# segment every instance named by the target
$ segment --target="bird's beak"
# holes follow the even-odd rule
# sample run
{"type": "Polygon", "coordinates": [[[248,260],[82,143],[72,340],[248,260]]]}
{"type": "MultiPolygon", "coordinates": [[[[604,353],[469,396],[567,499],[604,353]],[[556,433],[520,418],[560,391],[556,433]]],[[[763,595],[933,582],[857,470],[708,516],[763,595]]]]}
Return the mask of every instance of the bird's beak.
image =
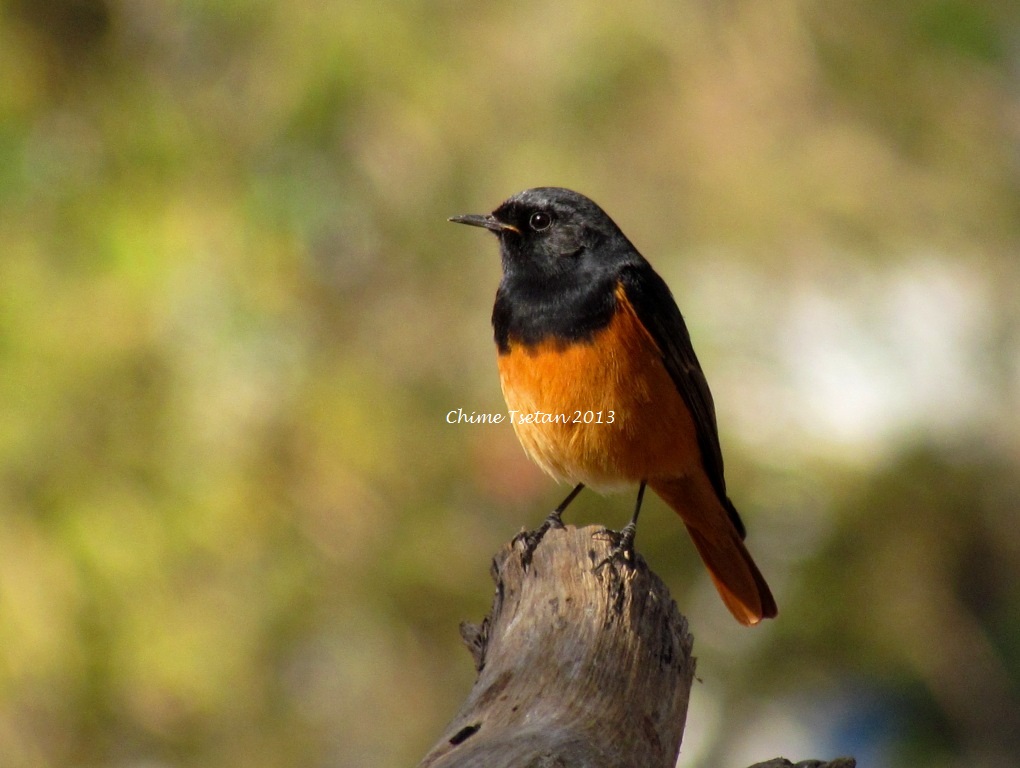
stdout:
{"type": "Polygon", "coordinates": [[[520,232],[515,226],[502,222],[497,219],[491,214],[482,215],[474,214],[468,214],[450,217],[448,221],[456,223],[460,223],[484,228],[497,233],[505,231],[511,231],[519,234],[520,232]]]}

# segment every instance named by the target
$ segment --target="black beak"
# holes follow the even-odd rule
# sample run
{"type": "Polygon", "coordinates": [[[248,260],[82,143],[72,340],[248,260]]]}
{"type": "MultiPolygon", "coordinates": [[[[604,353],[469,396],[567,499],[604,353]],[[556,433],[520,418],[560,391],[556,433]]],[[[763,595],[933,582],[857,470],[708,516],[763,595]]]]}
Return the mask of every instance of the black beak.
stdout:
{"type": "Polygon", "coordinates": [[[511,231],[519,234],[519,230],[512,225],[500,221],[491,214],[484,215],[472,214],[449,217],[448,221],[456,223],[460,223],[484,228],[497,233],[505,231],[511,231]]]}

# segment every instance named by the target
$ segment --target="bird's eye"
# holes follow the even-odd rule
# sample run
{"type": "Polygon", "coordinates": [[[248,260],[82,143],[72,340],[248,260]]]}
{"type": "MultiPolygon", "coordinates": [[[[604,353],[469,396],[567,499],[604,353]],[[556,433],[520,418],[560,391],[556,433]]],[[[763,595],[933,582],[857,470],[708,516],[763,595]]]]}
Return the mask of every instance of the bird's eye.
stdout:
{"type": "Polygon", "coordinates": [[[550,214],[544,211],[540,211],[532,214],[529,219],[529,225],[534,231],[539,232],[548,228],[552,222],[552,218],[550,214]]]}

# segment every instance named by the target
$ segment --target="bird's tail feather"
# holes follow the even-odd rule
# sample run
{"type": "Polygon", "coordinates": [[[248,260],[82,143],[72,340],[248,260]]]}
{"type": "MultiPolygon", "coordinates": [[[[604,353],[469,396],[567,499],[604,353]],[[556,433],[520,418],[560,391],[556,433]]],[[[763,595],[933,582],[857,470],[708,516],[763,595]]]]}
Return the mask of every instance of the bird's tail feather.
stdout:
{"type": "Polygon", "coordinates": [[[769,587],[744,544],[728,513],[715,495],[693,493],[689,482],[669,480],[649,483],[655,492],[680,515],[724,603],[736,619],[743,625],[755,625],[763,619],[777,616],[778,610],[769,587]]]}

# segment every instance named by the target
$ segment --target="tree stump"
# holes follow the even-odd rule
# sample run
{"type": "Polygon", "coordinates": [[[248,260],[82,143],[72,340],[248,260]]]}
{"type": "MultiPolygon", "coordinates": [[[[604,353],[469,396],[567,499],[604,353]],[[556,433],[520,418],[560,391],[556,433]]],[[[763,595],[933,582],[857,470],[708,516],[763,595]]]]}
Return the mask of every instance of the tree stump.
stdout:
{"type": "MultiPolygon", "coordinates": [[[[478,677],[465,703],[418,768],[674,768],[682,739],[695,664],[687,624],[662,582],[637,554],[633,563],[608,562],[614,535],[597,526],[581,528],[550,529],[527,562],[525,545],[520,535],[502,548],[493,560],[492,575],[497,586],[491,611],[480,626],[464,624],[460,630],[475,660],[478,677]]],[[[839,768],[852,768],[852,760],[839,768]]],[[[790,763],[771,761],[770,766],[790,763]]]]}

